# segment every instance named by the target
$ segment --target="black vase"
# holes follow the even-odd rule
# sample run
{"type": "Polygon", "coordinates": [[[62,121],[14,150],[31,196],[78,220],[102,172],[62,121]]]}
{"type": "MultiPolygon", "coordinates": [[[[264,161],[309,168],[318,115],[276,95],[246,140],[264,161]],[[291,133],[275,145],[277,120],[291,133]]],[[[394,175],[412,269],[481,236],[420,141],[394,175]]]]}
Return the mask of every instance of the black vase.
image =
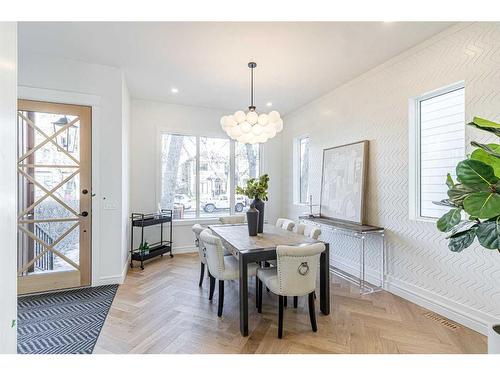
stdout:
{"type": "Polygon", "coordinates": [[[260,199],[257,196],[252,203],[259,212],[258,225],[258,233],[263,233],[264,217],[264,202],[260,199]]]}
{"type": "Polygon", "coordinates": [[[251,204],[250,209],[246,212],[249,235],[250,236],[257,236],[258,231],[259,215],[259,211],[255,208],[254,204],[251,204]]]}

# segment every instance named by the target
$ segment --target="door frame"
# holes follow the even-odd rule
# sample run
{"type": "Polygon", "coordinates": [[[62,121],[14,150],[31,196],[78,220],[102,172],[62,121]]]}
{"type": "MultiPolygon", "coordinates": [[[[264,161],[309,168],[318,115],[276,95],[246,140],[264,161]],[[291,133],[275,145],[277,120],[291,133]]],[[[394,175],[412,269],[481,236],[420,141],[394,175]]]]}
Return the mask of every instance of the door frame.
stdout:
{"type": "Polygon", "coordinates": [[[96,286],[106,284],[106,280],[101,280],[101,276],[98,271],[100,268],[100,261],[99,250],[101,241],[100,232],[101,213],[100,198],[100,139],[101,96],[77,92],[26,86],[19,85],[18,88],[18,99],[49,102],[87,106],[92,107],[91,120],[91,181],[92,185],[91,189],[92,197],[92,218],[91,229],[92,233],[91,240],[91,286],[96,286]]]}
{"type": "MultiPolygon", "coordinates": [[[[22,168],[17,172],[25,176],[22,181],[30,181],[35,185],[39,185],[45,192],[44,196],[35,202],[26,202],[27,208],[22,204],[18,220],[26,221],[25,215],[29,207],[33,207],[49,196],[56,200],[58,195],[52,192],[77,173],[80,177],[80,184],[78,193],[80,204],[78,209],[69,208],[63,200],[58,200],[60,204],[72,211],[74,215],[80,218],[55,240],[55,244],[78,227],[79,229],[79,260],[78,264],[72,262],[69,258],[65,258],[63,254],[47,248],[43,251],[52,251],[78,269],[66,270],[36,274],[27,274],[23,276],[18,276],[18,294],[28,294],[42,292],[50,292],[55,290],[88,286],[91,284],[92,266],[92,246],[91,242],[92,236],[92,193],[82,194],[81,189],[91,190],[92,182],[92,138],[92,124],[91,120],[92,108],[87,106],[21,99],[18,99],[17,106],[18,113],[22,111],[28,111],[44,113],[60,113],[75,116],[80,120],[80,156],[78,160],[68,154],[76,164],[78,168],[54,187],[50,189],[42,187],[43,183],[36,180],[35,176],[28,177],[27,171],[22,168]],[[79,213],[83,211],[89,211],[89,217],[82,217],[79,213]]],[[[28,158],[42,145],[55,135],[47,134],[45,140],[38,144],[32,143],[33,150],[22,151],[22,156],[18,163],[18,167],[25,165],[28,158]]],[[[30,228],[24,228],[27,224],[19,224],[18,228],[34,241],[44,244],[30,228]]],[[[34,122],[29,126],[28,139],[34,138],[36,133],[41,131],[37,128],[38,123],[34,122]]],[[[36,258],[31,261],[28,254],[29,261],[26,265],[21,260],[22,269],[28,267],[36,258]]],[[[72,120],[66,127],[71,125],[76,120],[72,120]]]]}

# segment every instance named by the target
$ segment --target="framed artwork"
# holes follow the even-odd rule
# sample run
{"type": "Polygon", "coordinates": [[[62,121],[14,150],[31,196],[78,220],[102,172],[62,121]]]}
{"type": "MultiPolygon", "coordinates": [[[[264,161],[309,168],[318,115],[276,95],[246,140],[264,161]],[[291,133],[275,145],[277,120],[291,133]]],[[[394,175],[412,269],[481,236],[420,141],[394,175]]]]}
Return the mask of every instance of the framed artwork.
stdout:
{"type": "Polygon", "coordinates": [[[320,216],[325,218],[342,220],[360,224],[364,224],[365,216],[364,200],[365,194],[367,172],[368,140],[358,142],[330,148],[323,150],[323,161],[320,206],[320,216]]]}

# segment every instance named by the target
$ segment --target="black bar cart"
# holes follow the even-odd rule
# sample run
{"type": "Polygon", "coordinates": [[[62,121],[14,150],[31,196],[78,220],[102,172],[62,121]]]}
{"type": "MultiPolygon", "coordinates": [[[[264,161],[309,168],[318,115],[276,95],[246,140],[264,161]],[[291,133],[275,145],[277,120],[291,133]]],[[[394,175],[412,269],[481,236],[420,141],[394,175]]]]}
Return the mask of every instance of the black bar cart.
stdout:
{"type": "Polygon", "coordinates": [[[148,214],[140,213],[131,213],[131,241],[130,248],[131,258],[130,267],[133,268],[133,261],[140,261],[141,263],[140,267],[144,270],[144,261],[158,256],[162,256],[166,253],[170,253],[170,257],[173,257],[172,250],[172,226],[173,210],[161,210],[161,212],[148,214]],[[144,240],[144,227],[157,226],[158,224],[160,231],[160,241],[153,243],[146,249],[143,248],[144,240]],[[134,230],[136,227],[140,228],[141,246],[138,248],[134,248],[134,230]],[[164,233],[163,229],[164,223],[168,223],[169,227],[169,240],[164,239],[164,233]]]}

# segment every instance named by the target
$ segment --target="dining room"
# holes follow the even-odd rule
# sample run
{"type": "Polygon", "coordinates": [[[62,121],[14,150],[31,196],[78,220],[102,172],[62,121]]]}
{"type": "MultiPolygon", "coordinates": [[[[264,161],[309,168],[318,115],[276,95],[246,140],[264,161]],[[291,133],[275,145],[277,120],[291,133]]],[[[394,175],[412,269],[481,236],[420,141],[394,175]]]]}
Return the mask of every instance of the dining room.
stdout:
{"type": "Polygon", "coordinates": [[[15,132],[9,145],[15,148],[15,232],[16,264],[15,308],[8,313],[11,350],[23,354],[500,354],[500,266],[498,137],[500,126],[500,22],[389,22],[385,21],[309,22],[23,22],[14,25],[0,24],[16,35],[15,132]]]}

